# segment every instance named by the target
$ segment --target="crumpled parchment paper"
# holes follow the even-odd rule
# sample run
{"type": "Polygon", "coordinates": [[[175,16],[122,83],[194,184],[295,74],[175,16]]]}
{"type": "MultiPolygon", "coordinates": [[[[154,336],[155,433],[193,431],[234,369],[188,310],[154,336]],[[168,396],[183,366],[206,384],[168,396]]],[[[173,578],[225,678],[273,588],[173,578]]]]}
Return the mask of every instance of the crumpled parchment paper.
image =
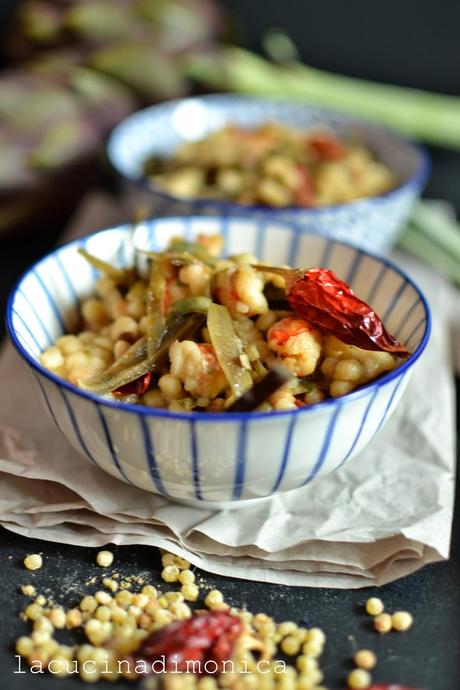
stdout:
{"type": "MultiPolygon", "coordinates": [[[[337,472],[319,479],[302,489],[262,501],[246,509],[216,512],[177,505],[106,475],[69,446],[32,392],[26,367],[8,343],[4,348],[0,360],[2,391],[0,398],[0,522],[5,528],[30,537],[89,546],[101,546],[110,542],[118,544],[146,544],[172,550],[205,570],[229,576],[293,585],[355,588],[389,582],[429,563],[448,558],[453,504],[454,459],[454,407],[451,348],[452,328],[458,320],[458,293],[439,276],[417,262],[403,255],[396,257],[412,274],[429,298],[433,314],[433,334],[426,352],[416,366],[400,405],[376,441],[337,472]]],[[[120,207],[101,195],[88,199],[75,220],[70,234],[85,233],[126,218],[120,207]]]]}

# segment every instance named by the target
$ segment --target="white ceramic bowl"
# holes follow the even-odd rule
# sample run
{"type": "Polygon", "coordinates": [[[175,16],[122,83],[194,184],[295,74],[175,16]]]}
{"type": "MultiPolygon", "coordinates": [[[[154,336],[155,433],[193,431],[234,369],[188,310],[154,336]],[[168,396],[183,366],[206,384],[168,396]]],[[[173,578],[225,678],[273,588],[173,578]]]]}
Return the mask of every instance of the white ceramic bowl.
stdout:
{"type": "Polygon", "coordinates": [[[413,353],[398,369],[346,396],[294,411],[263,413],[177,413],[107,400],[83,391],[53,375],[39,364],[38,354],[64,332],[75,327],[78,301],[92,292],[96,273],[76,251],[79,245],[119,266],[133,265],[132,227],[120,225],[58,248],[27,271],[10,295],[6,321],[13,344],[32,372],[39,394],[61,432],[80,453],[109,473],[146,490],[200,506],[217,506],[263,497],[303,486],[322,474],[334,471],[363,449],[380,430],[398,403],[414,364],[427,344],[430,328],[429,310],[423,295],[411,279],[390,262],[341,243],[318,236],[303,234],[298,227],[277,221],[215,217],[161,218],[145,222],[136,232],[136,246],[163,249],[173,235],[191,239],[199,233],[223,233],[226,253],[252,252],[265,261],[307,267],[317,265],[329,267],[351,284],[359,296],[373,305],[391,331],[413,353]]]}
{"type": "Polygon", "coordinates": [[[429,169],[428,155],[421,147],[380,126],[351,117],[299,103],[225,94],[218,94],[178,100],[153,106],[130,115],[114,129],[107,146],[108,159],[118,173],[137,187],[144,187],[148,192],[147,198],[151,200],[154,215],[224,214],[267,215],[272,219],[281,219],[298,223],[304,232],[313,232],[344,241],[371,251],[385,252],[394,244],[415,199],[423,188],[429,169]],[[343,136],[358,137],[391,170],[397,181],[397,186],[388,193],[332,206],[313,208],[288,208],[278,209],[256,206],[244,206],[233,203],[206,199],[182,199],[170,195],[148,181],[143,172],[144,162],[152,155],[168,156],[182,143],[199,139],[229,123],[251,128],[268,121],[279,122],[305,129],[324,124],[343,136]]]}

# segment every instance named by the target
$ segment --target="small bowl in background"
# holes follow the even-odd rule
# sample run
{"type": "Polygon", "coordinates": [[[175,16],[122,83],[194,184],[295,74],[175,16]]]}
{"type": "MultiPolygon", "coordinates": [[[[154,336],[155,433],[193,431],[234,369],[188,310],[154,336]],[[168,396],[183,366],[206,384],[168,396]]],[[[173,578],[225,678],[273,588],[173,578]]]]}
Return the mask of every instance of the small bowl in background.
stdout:
{"type": "Polygon", "coordinates": [[[426,152],[419,146],[382,127],[339,114],[292,102],[281,102],[235,95],[216,94],[207,96],[184,99],[153,106],[130,115],[113,130],[107,145],[107,155],[112,166],[123,178],[149,191],[147,198],[152,201],[152,215],[239,214],[297,222],[304,232],[315,233],[345,241],[370,251],[386,253],[393,246],[415,200],[419,195],[428,176],[429,164],[426,152]],[[183,199],[172,196],[148,180],[143,171],[144,162],[152,155],[168,157],[183,143],[200,139],[228,124],[251,128],[269,122],[275,122],[307,130],[313,127],[324,125],[343,136],[356,138],[370,149],[376,157],[388,167],[398,182],[394,189],[382,195],[360,199],[339,205],[310,208],[295,207],[279,209],[257,206],[247,206],[224,201],[205,199],[183,199]]]}
{"type": "Polygon", "coordinates": [[[297,227],[273,220],[256,221],[252,218],[194,217],[158,219],[144,222],[136,229],[136,246],[161,251],[175,235],[191,240],[199,233],[223,233],[227,253],[248,251],[257,254],[262,260],[279,264],[292,263],[295,256],[299,266],[326,265],[351,284],[359,296],[371,303],[385,321],[388,328],[413,354],[400,367],[342,398],[327,400],[312,406],[284,412],[218,413],[178,413],[105,399],[73,386],[39,365],[39,354],[63,333],[77,327],[76,316],[79,300],[93,293],[95,271],[77,252],[79,245],[119,267],[131,265],[135,261],[131,226],[115,227],[59,247],[28,270],[11,293],[7,311],[7,327],[14,346],[32,373],[32,380],[57,427],[79,452],[109,474],[143,489],[199,507],[241,506],[247,501],[302,487],[321,475],[334,471],[363,449],[381,429],[399,401],[417,359],[422,353],[429,338],[430,316],[426,300],[411,279],[392,263],[347,245],[320,236],[301,233],[297,227]]]}

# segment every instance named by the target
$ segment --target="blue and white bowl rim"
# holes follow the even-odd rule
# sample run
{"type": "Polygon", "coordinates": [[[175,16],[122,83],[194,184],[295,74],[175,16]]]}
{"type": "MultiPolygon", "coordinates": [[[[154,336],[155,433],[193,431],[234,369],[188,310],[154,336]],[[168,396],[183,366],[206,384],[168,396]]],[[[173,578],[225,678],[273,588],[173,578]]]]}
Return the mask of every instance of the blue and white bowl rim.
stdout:
{"type": "MultiPolygon", "coordinates": [[[[16,294],[23,280],[50,257],[64,248],[83,246],[84,241],[90,237],[111,230],[132,230],[132,224],[123,224],[99,230],[84,237],[64,243],[44,256],[23,272],[15,284],[9,296],[6,311],[6,324],[8,333],[15,348],[24,360],[41,375],[74,394],[91,401],[111,408],[153,417],[182,420],[196,420],[210,422],[232,422],[239,421],[244,423],[250,420],[262,419],[266,420],[276,414],[276,418],[284,416],[315,414],[319,409],[338,408],[366,395],[371,391],[375,392],[390,381],[402,377],[415,363],[424,351],[430,337],[432,321],[429,305],[422,291],[403,269],[391,260],[372,252],[358,248],[346,242],[328,238],[324,240],[336,246],[342,246],[362,255],[371,257],[400,275],[416,292],[423,307],[426,319],[424,333],[415,351],[398,367],[374,381],[364,385],[342,397],[327,399],[309,406],[287,411],[206,413],[194,412],[177,412],[156,408],[110,400],[79,388],[61,378],[45,368],[29,354],[18,339],[13,323],[13,306],[16,294]]],[[[301,228],[292,222],[276,221],[298,234],[318,236],[313,233],[304,233],[301,228]]],[[[184,216],[169,216],[151,220],[160,222],[168,220],[183,222],[184,216]]],[[[238,220],[255,221],[252,216],[243,217],[238,214],[238,220]]],[[[187,216],[188,220],[199,220],[201,216],[187,216]]]]}
{"type": "Polygon", "coordinates": [[[387,127],[329,109],[321,108],[297,101],[289,101],[240,95],[236,96],[223,93],[217,93],[183,99],[176,99],[142,109],[128,116],[112,130],[106,145],[107,157],[112,167],[118,174],[147,189],[164,199],[176,203],[186,203],[198,209],[212,204],[213,208],[229,212],[248,213],[253,212],[269,214],[278,213],[308,214],[312,216],[344,208],[350,208],[364,201],[368,203],[391,197],[404,189],[413,189],[417,191],[423,188],[428,178],[431,168],[431,163],[427,150],[420,144],[411,138],[403,136],[387,127]],[[308,208],[293,206],[272,209],[262,205],[244,205],[217,199],[200,197],[186,198],[175,196],[165,191],[143,175],[136,176],[128,174],[119,163],[117,151],[119,144],[118,139],[122,131],[128,127],[137,118],[155,111],[160,108],[172,107],[188,101],[197,101],[207,103],[225,103],[229,106],[244,102],[259,102],[299,110],[303,109],[312,111],[319,116],[362,127],[368,131],[384,132],[403,145],[413,149],[419,160],[419,166],[412,176],[386,192],[368,197],[364,197],[344,203],[308,208]]]}

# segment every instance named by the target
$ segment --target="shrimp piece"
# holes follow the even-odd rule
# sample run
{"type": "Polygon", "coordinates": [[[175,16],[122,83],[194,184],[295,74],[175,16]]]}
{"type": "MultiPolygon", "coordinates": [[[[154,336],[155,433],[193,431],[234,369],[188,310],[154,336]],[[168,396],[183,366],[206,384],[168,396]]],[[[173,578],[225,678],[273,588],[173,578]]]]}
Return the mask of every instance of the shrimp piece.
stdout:
{"type": "Polygon", "coordinates": [[[209,281],[210,273],[210,269],[202,263],[193,263],[188,265],[181,267],[179,271],[179,279],[181,283],[188,287],[191,296],[197,296],[204,295],[209,281]]]}
{"type": "Polygon", "coordinates": [[[183,383],[184,389],[193,396],[202,398],[213,399],[227,387],[227,381],[214,352],[212,345],[208,344],[199,344],[189,340],[176,341],[169,347],[169,358],[171,363],[170,374],[183,383]]]}
{"type": "Polygon", "coordinates": [[[272,405],[273,409],[280,411],[285,410],[296,409],[298,406],[296,402],[296,399],[292,392],[290,391],[288,386],[284,386],[270,396],[268,401],[272,405]]]}
{"type": "Polygon", "coordinates": [[[234,269],[227,269],[216,274],[215,293],[215,297],[222,305],[226,306],[234,317],[244,315],[249,317],[265,313],[268,309],[268,303],[263,293],[264,285],[264,279],[262,275],[249,265],[244,265],[234,269]]]}
{"type": "Polygon", "coordinates": [[[199,244],[205,247],[211,256],[215,257],[219,257],[222,251],[223,247],[223,235],[213,235],[199,234],[196,240],[198,244],[199,244]]]}
{"type": "Polygon", "coordinates": [[[282,364],[290,371],[298,376],[306,376],[314,372],[321,355],[322,339],[318,330],[308,324],[305,320],[294,317],[288,317],[282,319],[271,326],[267,334],[268,347],[279,356],[282,364]]]}

